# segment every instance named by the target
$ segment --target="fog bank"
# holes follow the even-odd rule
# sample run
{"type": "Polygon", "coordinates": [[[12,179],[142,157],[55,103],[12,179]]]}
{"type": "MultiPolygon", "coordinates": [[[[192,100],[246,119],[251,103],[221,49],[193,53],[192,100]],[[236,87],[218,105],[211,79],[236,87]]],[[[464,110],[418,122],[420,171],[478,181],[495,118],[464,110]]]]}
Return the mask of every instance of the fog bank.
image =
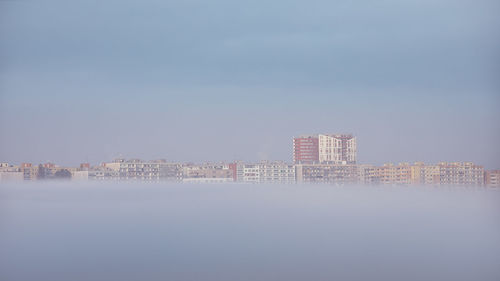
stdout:
{"type": "Polygon", "coordinates": [[[491,190],[477,189],[372,188],[289,185],[193,185],[58,183],[27,185],[0,185],[0,279],[7,281],[24,280],[300,280],[500,280],[500,192],[491,190]]]}

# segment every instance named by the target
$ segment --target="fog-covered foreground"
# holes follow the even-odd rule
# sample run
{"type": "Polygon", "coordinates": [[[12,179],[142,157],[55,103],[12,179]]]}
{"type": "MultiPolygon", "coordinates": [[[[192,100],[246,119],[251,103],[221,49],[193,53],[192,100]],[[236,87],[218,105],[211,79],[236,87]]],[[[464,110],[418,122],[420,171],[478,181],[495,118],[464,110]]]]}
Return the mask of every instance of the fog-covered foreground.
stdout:
{"type": "Polygon", "coordinates": [[[412,188],[377,188],[312,186],[206,185],[172,185],[126,184],[104,185],[57,183],[28,185],[0,185],[0,280],[45,280],[49,281],[108,280],[411,280],[500,280],[500,192],[484,190],[439,190],[412,188]]]}

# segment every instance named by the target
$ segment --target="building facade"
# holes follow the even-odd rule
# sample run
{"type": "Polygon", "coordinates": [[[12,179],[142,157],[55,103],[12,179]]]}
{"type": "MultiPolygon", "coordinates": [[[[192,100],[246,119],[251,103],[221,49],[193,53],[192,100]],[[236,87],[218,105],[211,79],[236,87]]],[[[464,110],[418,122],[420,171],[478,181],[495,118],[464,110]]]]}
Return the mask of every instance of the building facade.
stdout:
{"type": "Polygon", "coordinates": [[[297,164],[296,167],[296,179],[298,183],[326,183],[339,185],[354,184],[359,183],[359,170],[357,165],[335,164],[297,164]]]}
{"type": "Polygon", "coordinates": [[[319,163],[319,149],[318,142],[319,140],[317,135],[309,135],[297,137],[293,139],[293,160],[295,164],[308,164],[319,163]]]}
{"type": "Polygon", "coordinates": [[[235,163],[230,165],[236,169],[235,174],[236,176],[235,181],[241,182],[254,183],[281,183],[279,184],[296,183],[295,169],[294,165],[283,162],[276,161],[276,162],[264,161],[258,164],[252,163],[253,164],[243,163],[235,163]]]}
{"type": "Polygon", "coordinates": [[[407,185],[411,183],[411,166],[407,163],[401,163],[397,165],[390,163],[377,168],[377,175],[379,184],[400,185],[407,185]]]}
{"type": "Polygon", "coordinates": [[[487,187],[496,188],[500,188],[500,170],[490,170],[485,172],[485,186],[487,187]]]}
{"type": "Polygon", "coordinates": [[[326,164],[355,164],[357,151],[356,139],[354,136],[341,134],[335,135],[325,135],[321,134],[318,135],[319,143],[319,162],[326,164]]]}
{"type": "Polygon", "coordinates": [[[183,170],[182,177],[182,182],[201,183],[231,182],[233,182],[233,171],[228,164],[208,164],[198,165],[190,164],[185,166],[181,169],[183,170]]]}
{"type": "Polygon", "coordinates": [[[484,168],[471,162],[454,162],[450,163],[446,162],[442,162],[437,165],[439,168],[439,173],[440,185],[468,186],[484,186],[484,168]]]}
{"type": "Polygon", "coordinates": [[[356,138],[350,134],[320,134],[318,135],[309,135],[297,137],[293,141],[293,159],[295,164],[355,164],[357,159],[357,147],[356,138]]]}

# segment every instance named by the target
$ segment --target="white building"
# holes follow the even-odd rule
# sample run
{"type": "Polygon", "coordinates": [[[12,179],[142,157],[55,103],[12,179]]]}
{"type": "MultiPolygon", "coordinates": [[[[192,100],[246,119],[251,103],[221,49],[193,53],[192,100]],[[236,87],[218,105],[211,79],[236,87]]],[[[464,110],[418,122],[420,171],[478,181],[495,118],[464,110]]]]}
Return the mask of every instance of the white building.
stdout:
{"type": "Polygon", "coordinates": [[[248,164],[238,163],[236,167],[237,167],[236,175],[237,181],[243,182],[258,183],[295,183],[295,166],[293,165],[282,162],[262,162],[258,164],[248,164]]]}
{"type": "Polygon", "coordinates": [[[230,169],[229,165],[223,164],[205,164],[201,165],[187,164],[182,169],[182,181],[192,183],[202,183],[233,182],[233,170],[230,169]]]}
{"type": "Polygon", "coordinates": [[[336,135],[332,135],[318,134],[318,140],[319,162],[325,164],[355,164],[356,162],[357,147],[356,146],[356,138],[351,135],[346,135],[340,134],[336,135]]]}
{"type": "Polygon", "coordinates": [[[24,179],[24,174],[18,166],[14,166],[10,165],[7,163],[0,163],[0,182],[21,181],[25,180],[24,179]]]}

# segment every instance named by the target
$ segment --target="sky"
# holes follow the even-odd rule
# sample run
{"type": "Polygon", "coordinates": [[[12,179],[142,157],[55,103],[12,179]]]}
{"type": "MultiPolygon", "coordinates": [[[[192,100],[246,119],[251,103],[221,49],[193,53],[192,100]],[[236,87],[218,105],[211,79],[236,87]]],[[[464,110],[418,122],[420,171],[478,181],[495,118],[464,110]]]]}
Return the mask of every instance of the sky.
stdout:
{"type": "Polygon", "coordinates": [[[499,2],[491,0],[327,1],[229,1],[224,0],[202,1],[81,1],[1,0],[0,5],[0,161],[13,163],[50,161],[64,165],[75,165],[82,162],[100,163],[118,157],[200,162],[213,161],[229,161],[292,160],[292,137],[304,134],[325,133],[353,133],[358,139],[358,162],[376,164],[421,161],[432,163],[443,161],[472,161],[490,168],[500,168],[500,43],[499,2]]]}

